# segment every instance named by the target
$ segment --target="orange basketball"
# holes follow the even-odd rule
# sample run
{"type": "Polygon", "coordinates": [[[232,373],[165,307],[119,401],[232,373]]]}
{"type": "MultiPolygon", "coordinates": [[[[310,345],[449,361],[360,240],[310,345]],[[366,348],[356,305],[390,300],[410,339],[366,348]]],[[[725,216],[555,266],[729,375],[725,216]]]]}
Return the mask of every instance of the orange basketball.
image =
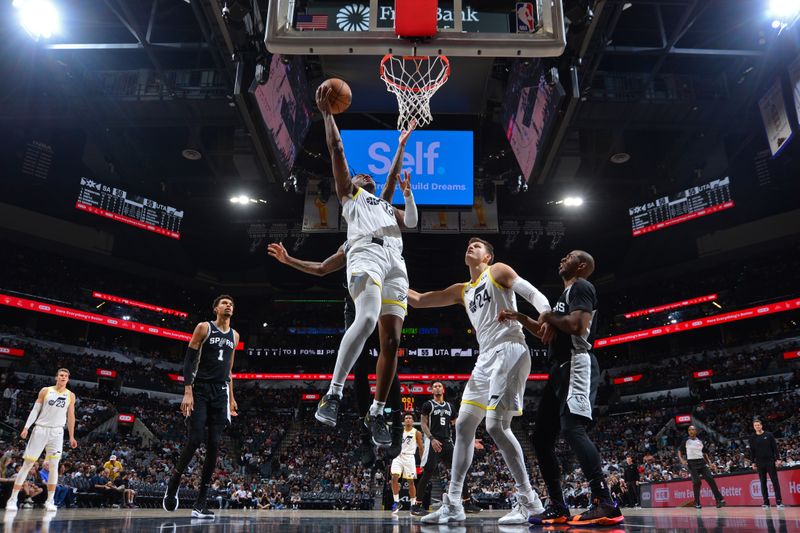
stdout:
{"type": "Polygon", "coordinates": [[[329,101],[332,114],[338,114],[347,110],[351,104],[352,98],[352,93],[348,84],[343,80],[336,78],[331,78],[324,81],[321,85],[330,88],[329,101]]]}

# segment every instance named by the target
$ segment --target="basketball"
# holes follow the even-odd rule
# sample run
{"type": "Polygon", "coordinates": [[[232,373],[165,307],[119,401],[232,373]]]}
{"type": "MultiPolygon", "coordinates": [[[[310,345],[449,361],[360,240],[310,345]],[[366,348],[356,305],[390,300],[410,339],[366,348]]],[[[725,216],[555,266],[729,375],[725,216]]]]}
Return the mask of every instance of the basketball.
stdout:
{"type": "Polygon", "coordinates": [[[352,100],[352,93],[350,87],[344,80],[336,78],[331,78],[326,80],[322,84],[322,86],[329,87],[331,91],[328,99],[332,114],[340,114],[348,109],[352,100]]]}

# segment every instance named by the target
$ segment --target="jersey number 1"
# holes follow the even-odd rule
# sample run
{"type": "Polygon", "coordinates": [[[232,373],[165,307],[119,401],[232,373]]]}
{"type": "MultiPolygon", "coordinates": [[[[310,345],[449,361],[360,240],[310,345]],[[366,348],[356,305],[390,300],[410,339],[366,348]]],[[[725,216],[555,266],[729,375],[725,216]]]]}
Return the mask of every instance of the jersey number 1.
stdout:
{"type": "Polygon", "coordinates": [[[221,361],[223,361],[223,355],[224,349],[220,349],[219,352],[218,360],[221,361]]]}

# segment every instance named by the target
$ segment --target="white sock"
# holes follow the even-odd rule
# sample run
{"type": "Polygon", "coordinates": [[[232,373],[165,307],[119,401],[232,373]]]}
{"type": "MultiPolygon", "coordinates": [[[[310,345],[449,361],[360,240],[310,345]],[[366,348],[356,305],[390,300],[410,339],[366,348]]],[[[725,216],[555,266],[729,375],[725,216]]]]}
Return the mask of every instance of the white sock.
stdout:
{"type": "Polygon", "coordinates": [[[524,462],[524,455],[518,440],[511,430],[511,419],[500,419],[487,417],[486,422],[487,431],[495,442],[513,477],[519,494],[523,496],[529,501],[533,501],[535,493],[532,489],[526,468],[524,462]]]}
{"type": "Polygon", "coordinates": [[[474,444],[476,429],[484,417],[466,409],[471,406],[463,406],[456,423],[456,439],[454,447],[451,471],[451,479],[448,491],[449,499],[452,504],[460,505],[463,486],[467,472],[472,463],[474,452],[474,444]]]}
{"type": "Polygon", "coordinates": [[[12,491],[11,496],[10,496],[8,501],[10,502],[14,502],[17,501],[18,495],[20,491],[20,489],[12,489],[12,491]]]}
{"type": "Polygon", "coordinates": [[[343,394],[343,384],[335,383],[331,382],[327,394],[337,396],[341,398],[343,394]]]}
{"type": "Polygon", "coordinates": [[[394,494],[393,497],[393,499],[395,503],[399,503],[399,494],[394,494]]]}
{"type": "Polygon", "coordinates": [[[363,287],[354,295],[355,290],[351,287],[351,294],[354,300],[356,310],[354,322],[346,331],[340,344],[332,379],[332,384],[345,382],[348,375],[363,350],[364,344],[376,327],[381,307],[381,289],[370,280],[361,280],[363,287]]]}
{"type": "Polygon", "coordinates": [[[369,415],[374,416],[383,415],[385,407],[386,402],[380,402],[374,399],[372,404],[369,410],[369,415]]]}
{"type": "Polygon", "coordinates": [[[54,503],[55,490],[51,491],[48,491],[48,495],[46,501],[46,503],[54,503]]]}
{"type": "Polygon", "coordinates": [[[413,505],[411,506],[416,505],[416,499],[415,497],[410,499],[410,504],[413,505]]]}

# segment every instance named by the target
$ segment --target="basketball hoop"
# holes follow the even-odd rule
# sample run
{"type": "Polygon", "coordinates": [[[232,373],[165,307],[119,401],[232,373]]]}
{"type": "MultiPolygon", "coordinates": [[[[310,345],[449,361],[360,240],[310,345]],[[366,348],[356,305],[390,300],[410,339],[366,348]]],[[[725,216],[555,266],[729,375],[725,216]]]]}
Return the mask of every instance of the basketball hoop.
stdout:
{"type": "Polygon", "coordinates": [[[380,64],[380,77],[386,83],[387,91],[396,95],[399,109],[397,127],[399,131],[407,131],[413,121],[416,127],[425,126],[433,120],[430,110],[430,99],[443,84],[448,80],[450,73],[450,66],[447,57],[443,55],[435,56],[404,56],[398,57],[386,53],[380,64]]]}

